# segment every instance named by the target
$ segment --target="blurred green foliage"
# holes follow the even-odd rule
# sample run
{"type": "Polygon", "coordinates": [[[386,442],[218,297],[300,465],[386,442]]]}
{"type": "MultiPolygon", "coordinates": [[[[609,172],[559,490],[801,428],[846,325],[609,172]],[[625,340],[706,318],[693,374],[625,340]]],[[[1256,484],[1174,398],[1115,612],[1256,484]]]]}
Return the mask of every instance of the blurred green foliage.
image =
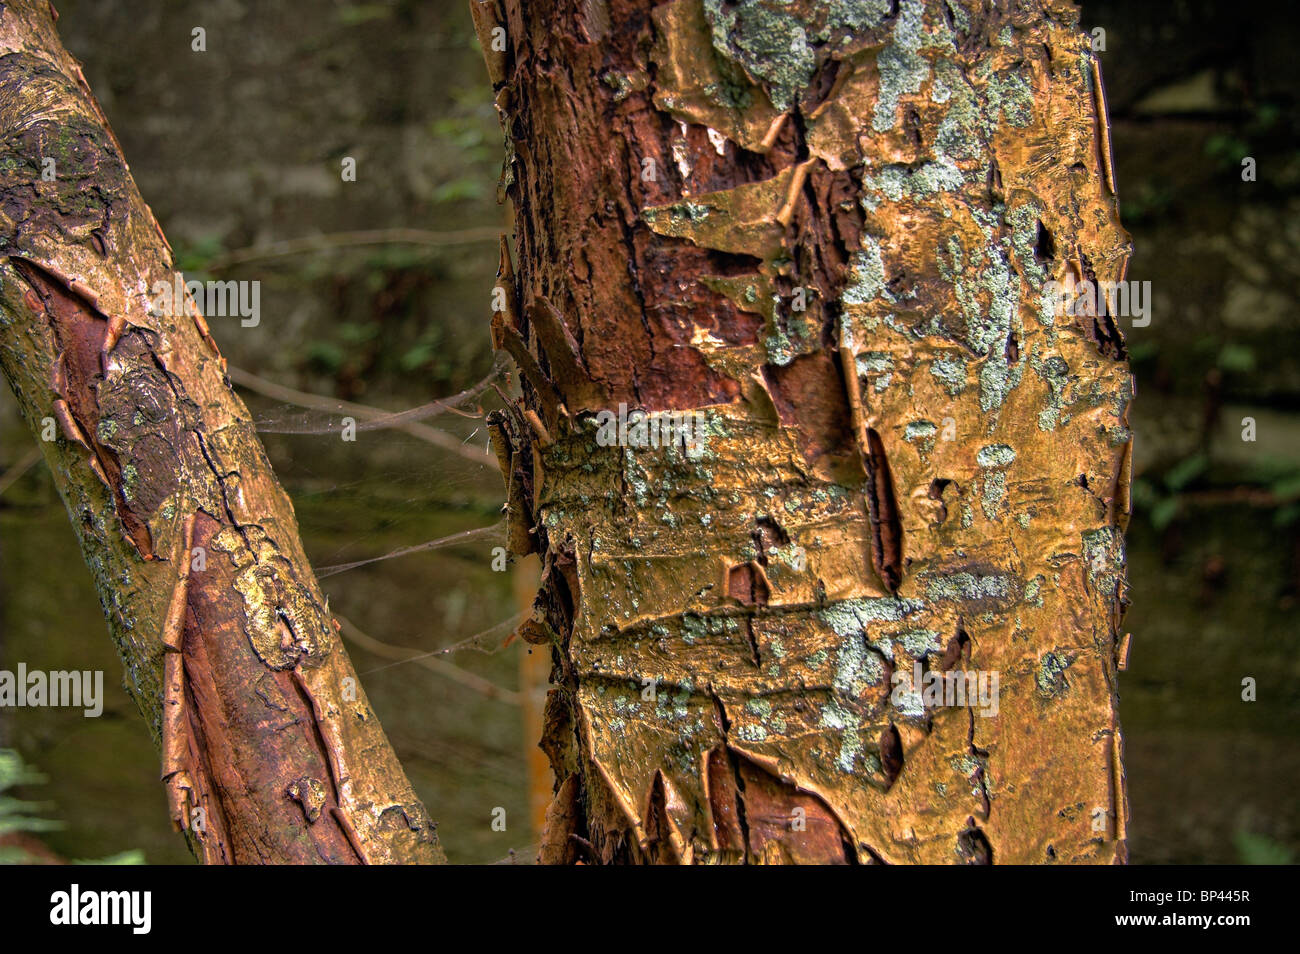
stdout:
{"type": "MultiPolygon", "coordinates": [[[[24,762],[18,752],[0,748],[0,836],[15,834],[32,835],[63,829],[64,823],[41,816],[52,809],[51,803],[22,800],[6,793],[18,786],[39,786],[48,781],[46,777],[24,762]]],[[[23,864],[40,863],[44,859],[33,854],[21,844],[0,844],[0,864],[23,864]]],[[[99,859],[76,859],[73,864],[115,865],[144,863],[143,853],[134,849],[99,859]]]]}

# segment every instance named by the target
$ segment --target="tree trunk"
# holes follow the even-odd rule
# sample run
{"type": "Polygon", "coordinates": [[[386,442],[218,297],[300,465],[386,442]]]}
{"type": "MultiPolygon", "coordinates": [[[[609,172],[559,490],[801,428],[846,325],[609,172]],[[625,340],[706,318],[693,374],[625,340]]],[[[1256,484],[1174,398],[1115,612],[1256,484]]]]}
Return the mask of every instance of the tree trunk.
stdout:
{"type": "Polygon", "coordinates": [[[521,367],[524,399],[493,426],[506,474],[514,551],[541,553],[544,581],[522,636],[552,645],[554,662],[544,742],[558,780],[541,860],[953,863],[1124,861],[1126,811],[1116,688],[1124,580],[1131,384],[1123,340],[1112,316],[1063,316],[1043,296],[1050,279],[1123,279],[1129,248],[1118,218],[1099,69],[1071,4],[1057,1],[860,3],[691,0],[480,0],[472,5],[508,138],[505,184],[517,211],[516,262],[504,250],[493,338],[521,367]],[[699,410],[706,424],[702,456],[681,446],[637,447],[637,430],[610,447],[601,428],[620,404],[652,413],[699,410]],[[955,694],[960,672],[988,693],[971,699],[955,694]]]}
{"type": "Polygon", "coordinates": [[[76,62],[61,46],[47,2],[12,0],[0,8],[0,365],[36,435],[72,519],[126,671],[126,684],[160,745],[173,818],[200,857],[209,862],[381,862],[442,860],[434,829],[399,765],[356,679],[300,543],[291,503],[275,480],[247,410],[231,389],[215,343],[192,300],[160,309],[159,293],[176,279],[167,242],[132,180],[121,151],[76,62]]]}

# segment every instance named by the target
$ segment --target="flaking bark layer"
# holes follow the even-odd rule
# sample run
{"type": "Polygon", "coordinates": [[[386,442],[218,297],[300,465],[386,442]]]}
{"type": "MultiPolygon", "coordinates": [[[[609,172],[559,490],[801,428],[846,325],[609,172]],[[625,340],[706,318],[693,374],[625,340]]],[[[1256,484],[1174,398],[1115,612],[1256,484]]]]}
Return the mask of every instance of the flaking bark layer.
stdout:
{"type": "Polygon", "coordinates": [[[521,365],[524,400],[493,424],[509,485],[513,548],[542,553],[544,581],[524,638],[553,643],[554,670],[544,743],[558,780],[542,861],[1122,862],[1126,815],[1114,655],[1126,594],[1124,559],[1131,380],[1116,318],[1058,315],[1044,294],[1048,280],[1124,278],[1129,242],[1119,223],[1099,70],[1070,3],[872,2],[721,0],[482,0],[473,4],[485,50],[502,26],[508,50],[488,56],[509,149],[503,183],[517,210],[516,263],[505,253],[499,278],[510,302],[494,318],[493,339],[521,365]],[[602,445],[594,414],[623,404],[651,412],[699,410],[708,422],[705,453],[602,445]],[[912,680],[921,670],[997,673],[998,707],[928,705],[912,680]]]}

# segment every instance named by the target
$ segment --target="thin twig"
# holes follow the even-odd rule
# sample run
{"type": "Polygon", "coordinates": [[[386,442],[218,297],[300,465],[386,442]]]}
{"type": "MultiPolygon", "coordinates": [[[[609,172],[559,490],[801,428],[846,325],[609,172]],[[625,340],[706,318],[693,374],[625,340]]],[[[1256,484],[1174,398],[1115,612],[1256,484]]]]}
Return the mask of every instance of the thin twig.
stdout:
{"type": "Polygon", "coordinates": [[[1283,495],[1278,495],[1265,488],[1246,486],[1231,487],[1198,491],[1179,492],[1175,496],[1180,503],[1197,506],[1213,506],[1244,505],[1268,508],[1274,508],[1300,501],[1300,493],[1295,492],[1283,495]]]}
{"type": "Polygon", "coordinates": [[[363,566],[414,553],[437,549],[473,540],[498,533],[505,528],[505,520],[486,527],[476,528],[422,543],[399,548],[382,555],[348,563],[323,567],[316,570],[317,579],[321,579],[363,566]]]}
{"type": "Polygon", "coordinates": [[[374,245],[409,244],[437,247],[499,240],[501,232],[500,226],[492,226],[440,232],[406,228],[339,232],[297,238],[231,251],[213,258],[198,270],[209,272],[223,271],[235,265],[319,251],[374,245]]]}
{"type": "Polygon", "coordinates": [[[346,638],[374,655],[397,662],[414,662],[431,671],[457,682],[490,698],[517,706],[523,704],[519,693],[499,686],[486,679],[459,667],[445,659],[385,643],[367,634],[343,616],[333,612],[334,618],[341,624],[346,638]]]}
{"type": "Polygon", "coordinates": [[[358,674],[363,676],[382,671],[416,660],[429,657],[446,656],[459,651],[473,648],[490,655],[502,650],[510,640],[509,638],[491,650],[484,650],[475,645],[490,636],[505,631],[512,636],[524,614],[520,612],[485,630],[447,646],[382,666],[372,668],[358,674]]]}
{"type": "Polygon", "coordinates": [[[42,458],[41,450],[37,447],[33,447],[19,460],[0,476],[0,496],[42,458]]]}
{"type": "MultiPolygon", "coordinates": [[[[233,366],[229,366],[226,371],[230,379],[241,386],[270,398],[301,407],[331,413],[347,413],[366,420],[371,430],[376,426],[390,426],[477,463],[499,466],[495,455],[480,449],[475,445],[467,446],[450,433],[401,417],[412,412],[393,412],[300,391],[275,383],[233,366]]],[[[434,404],[440,406],[467,399],[477,393],[474,388],[457,396],[434,404]]],[[[427,407],[412,410],[425,411],[427,407]]]]}

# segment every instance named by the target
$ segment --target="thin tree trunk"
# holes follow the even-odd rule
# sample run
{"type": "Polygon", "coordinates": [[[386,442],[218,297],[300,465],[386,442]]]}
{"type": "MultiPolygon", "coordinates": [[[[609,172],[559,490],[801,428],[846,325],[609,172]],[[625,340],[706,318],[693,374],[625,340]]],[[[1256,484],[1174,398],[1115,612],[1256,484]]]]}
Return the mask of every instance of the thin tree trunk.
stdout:
{"type": "Polygon", "coordinates": [[[545,747],[558,779],[542,861],[1109,862],[1124,860],[1126,812],[1116,688],[1124,580],[1131,383],[1122,336],[1111,316],[1067,318],[1043,303],[1049,279],[1122,279],[1129,249],[1118,219],[1100,78],[1073,4],[1049,0],[1001,4],[906,0],[898,4],[698,0],[483,0],[472,4],[511,150],[504,179],[518,217],[516,265],[503,254],[493,340],[520,364],[525,400],[493,425],[509,488],[513,548],[543,555],[543,584],[523,637],[554,646],[545,747]],[[707,446],[697,459],[676,448],[602,446],[596,413],[622,404],[652,412],[699,410],[707,422],[707,446]],[[982,675],[986,699],[926,695],[939,676],[982,675]]]}
{"type": "Polygon", "coordinates": [[[71,516],[126,671],[126,684],[160,746],[173,817],[201,858],[210,862],[382,862],[442,860],[433,826],[404,774],[354,674],[299,540],[292,505],[272,474],[247,409],[231,390],[215,342],[191,300],[183,308],[158,309],[156,285],[173,283],[172,254],[155,219],[138,194],[118,145],[76,62],[59,44],[49,3],[13,0],[0,7],[0,365],[36,435],[71,516]]]}

